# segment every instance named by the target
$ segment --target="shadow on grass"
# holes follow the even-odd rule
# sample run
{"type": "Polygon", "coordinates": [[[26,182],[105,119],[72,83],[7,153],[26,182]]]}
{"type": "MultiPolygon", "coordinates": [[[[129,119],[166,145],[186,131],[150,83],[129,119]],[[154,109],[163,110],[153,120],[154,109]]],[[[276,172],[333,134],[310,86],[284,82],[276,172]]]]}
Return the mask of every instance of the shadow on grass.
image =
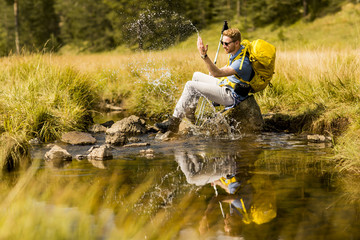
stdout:
{"type": "Polygon", "coordinates": [[[266,132],[280,132],[301,133],[306,132],[329,135],[338,136],[342,134],[348,127],[350,123],[349,118],[340,116],[332,119],[324,119],[323,116],[325,110],[322,106],[318,106],[317,108],[309,110],[303,113],[297,115],[277,113],[272,113],[263,115],[264,120],[265,124],[263,130],[266,132]]]}

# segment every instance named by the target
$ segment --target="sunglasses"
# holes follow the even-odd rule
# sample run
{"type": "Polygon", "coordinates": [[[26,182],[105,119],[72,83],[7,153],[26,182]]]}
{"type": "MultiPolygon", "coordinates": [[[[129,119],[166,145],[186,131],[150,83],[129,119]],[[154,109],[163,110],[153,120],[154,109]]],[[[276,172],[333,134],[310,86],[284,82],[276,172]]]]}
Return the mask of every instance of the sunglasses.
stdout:
{"type": "Polygon", "coordinates": [[[221,41],[221,45],[224,45],[224,43],[226,47],[227,46],[231,43],[235,42],[236,41],[226,42],[221,41]]]}

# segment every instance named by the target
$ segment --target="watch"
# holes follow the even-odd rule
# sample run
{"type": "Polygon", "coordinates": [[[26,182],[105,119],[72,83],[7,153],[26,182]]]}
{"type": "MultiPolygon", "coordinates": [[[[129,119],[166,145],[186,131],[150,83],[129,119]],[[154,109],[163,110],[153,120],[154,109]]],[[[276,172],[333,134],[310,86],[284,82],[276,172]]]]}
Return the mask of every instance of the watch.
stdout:
{"type": "Polygon", "coordinates": [[[207,57],[207,54],[203,55],[201,55],[201,58],[204,59],[207,57]]]}

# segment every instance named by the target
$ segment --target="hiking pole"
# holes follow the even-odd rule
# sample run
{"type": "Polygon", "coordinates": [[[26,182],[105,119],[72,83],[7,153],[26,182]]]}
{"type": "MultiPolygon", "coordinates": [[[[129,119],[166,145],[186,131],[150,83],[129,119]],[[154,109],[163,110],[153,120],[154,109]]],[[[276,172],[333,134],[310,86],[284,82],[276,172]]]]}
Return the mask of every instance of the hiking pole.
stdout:
{"type": "Polygon", "coordinates": [[[213,185],[213,189],[214,187],[216,198],[218,195],[218,193],[215,182],[213,185]]]}
{"type": "MultiPolygon", "coordinates": [[[[224,23],[221,33],[220,39],[219,42],[217,51],[215,56],[214,63],[215,64],[216,64],[218,55],[220,48],[223,36],[223,32],[228,29],[228,24],[226,20],[225,19],[224,23]]],[[[200,106],[200,109],[198,115],[197,120],[195,124],[196,126],[197,124],[202,117],[203,116],[203,112],[205,107],[206,100],[205,102],[203,98],[200,106]]]]}
{"type": "MultiPolygon", "coordinates": [[[[225,216],[221,202],[222,201],[218,201],[219,203],[220,208],[223,218],[225,218],[225,216]]],[[[214,187],[216,198],[218,196],[218,192],[216,186],[215,182],[214,184],[213,182],[213,189],[214,187]]]]}
{"type": "Polygon", "coordinates": [[[228,29],[228,26],[227,21],[224,21],[223,29],[222,29],[220,38],[219,42],[218,47],[214,61],[214,64],[216,64],[218,55],[220,48],[223,36],[223,32],[228,29]]]}

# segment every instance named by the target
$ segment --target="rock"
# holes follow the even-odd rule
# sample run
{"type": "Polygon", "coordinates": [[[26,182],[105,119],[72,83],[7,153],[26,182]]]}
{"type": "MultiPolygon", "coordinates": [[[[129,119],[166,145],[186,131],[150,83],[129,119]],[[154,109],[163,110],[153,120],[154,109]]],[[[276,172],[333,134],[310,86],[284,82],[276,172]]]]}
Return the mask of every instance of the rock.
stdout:
{"type": "Polygon", "coordinates": [[[87,155],[77,155],[76,154],[75,159],[79,160],[83,160],[87,159],[87,155]]]}
{"type": "Polygon", "coordinates": [[[140,150],[141,157],[142,156],[148,158],[148,159],[153,158],[154,158],[155,154],[154,156],[154,150],[150,148],[146,150],[140,150]]]}
{"type": "Polygon", "coordinates": [[[111,149],[110,147],[106,145],[104,145],[97,147],[91,147],[93,148],[89,149],[90,153],[87,156],[88,159],[93,160],[101,160],[112,159],[113,157],[113,153],[112,155],[111,149]]]}
{"type": "Polygon", "coordinates": [[[107,104],[104,106],[107,111],[120,111],[118,112],[124,111],[124,109],[118,106],[110,104],[107,104]]]}
{"type": "Polygon", "coordinates": [[[92,132],[96,133],[101,132],[106,132],[107,129],[108,128],[100,124],[95,124],[89,128],[89,131],[92,132]]]}
{"type": "Polygon", "coordinates": [[[151,144],[149,143],[130,143],[132,144],[127,144],[122,147],[141,147],[148,146],[151,144]]]}
{"type": "Polygon", "coordinates": [[[155,133],[159,132],[159,129],[154,126],[147,126],[147,128],[146,132],[149,133],[155,133]]]}
{"type": "Polygon", "coordinates": [[[112,120],[108,121],[104,123],[100,124],[103,126],[107,128],[109,128],[115,123],[113,122],[115,121],[112,120]]]}
{"type": "Polygon", "coordinates": [[[146,129],[147,130],[145,121],[134,115],[131,116],[123,119],[113,124],[111,128],[109,128],[106,132],[106,134],[110,135],[119,132],[126,134],[128,136],[134,136],[146,133],[146,129]]]}
{"type": "Polygon", "coordinates": [[[131,143],[136,143],[141,142],[141,139],[136,137],[131,137],[127,140],[131,143]]]}
{"type": "Polygon", "coordinates": [[[264,121],[261,113],[260,108],[255,99],[253,95],[251,95],[245,100],[239,104],[235,107],[224,112],[223,114],[227,120],[229,124],[239,130],[243,133],[258,132],[262,130],[264,125],[264,121]]]}
{"type": "Polygon", "coordinates": [[[45,159],[48,161],[53,161],[58,163],[66,161],[72,161],[72,155],[67,152],[68,151],[64,149],[57,145],[54,145],[49,151],[45,153],[45,159]]]}
{"type": "Polygon", "coordinates": [[[313,135],[307,135],[307,139],[309,142],[313,142],[320,143],[330,142],[332,141],[331,137],[322,135],[315,134],[313,135]]]}
{"type": "Polygon", "coordinates": [[[34,138],[29,140],[29,144],[33,145],[37,145],[42,143],[38,138],[34,138]]]}
{"type": "Polygon", "coordinates": [[[85,145],[92,144],[96,143],[96,140],[91,134],[83,132],[73,131],[72,132],[68,132],[63,134],[61,138],[61,141],[67,143],[74,145],[85,145]]]}
{"type": "Polygon", "coordinates": [[[127,137],[134,136],[146,133],[147,131],[146,124],[144,120],[134,115],[131,116],[123,119],[113,124],[106,132],[106,143],[119,145],[123,145],[127,142],[127,137]]]}
{"type": "Polygon", "coordinates": [[[165,133],[157,132],[159,133],[155,136],[155,140],[162,141],[168,141],[172,139],[175,135],[176,134],[171,131],[168,131],[165,133]]]}
{"type": "Polygon", "coordinates": [[[186,118],[183,118],[179,126],[179,128],[178,132],[183,135],[188,135],[193,132],[196,128],[196,126],[190,121],[186,118]]]}
{"type": "Polygon", "coordinates": [[[105,140],[106,144],[110,144],[114,145],[119,146],[125,145],[128,141],[128,139],[126,135],[124,133],[120,132],[116,132],[112,134],[106,134],[106,138],[105,140]]]}

